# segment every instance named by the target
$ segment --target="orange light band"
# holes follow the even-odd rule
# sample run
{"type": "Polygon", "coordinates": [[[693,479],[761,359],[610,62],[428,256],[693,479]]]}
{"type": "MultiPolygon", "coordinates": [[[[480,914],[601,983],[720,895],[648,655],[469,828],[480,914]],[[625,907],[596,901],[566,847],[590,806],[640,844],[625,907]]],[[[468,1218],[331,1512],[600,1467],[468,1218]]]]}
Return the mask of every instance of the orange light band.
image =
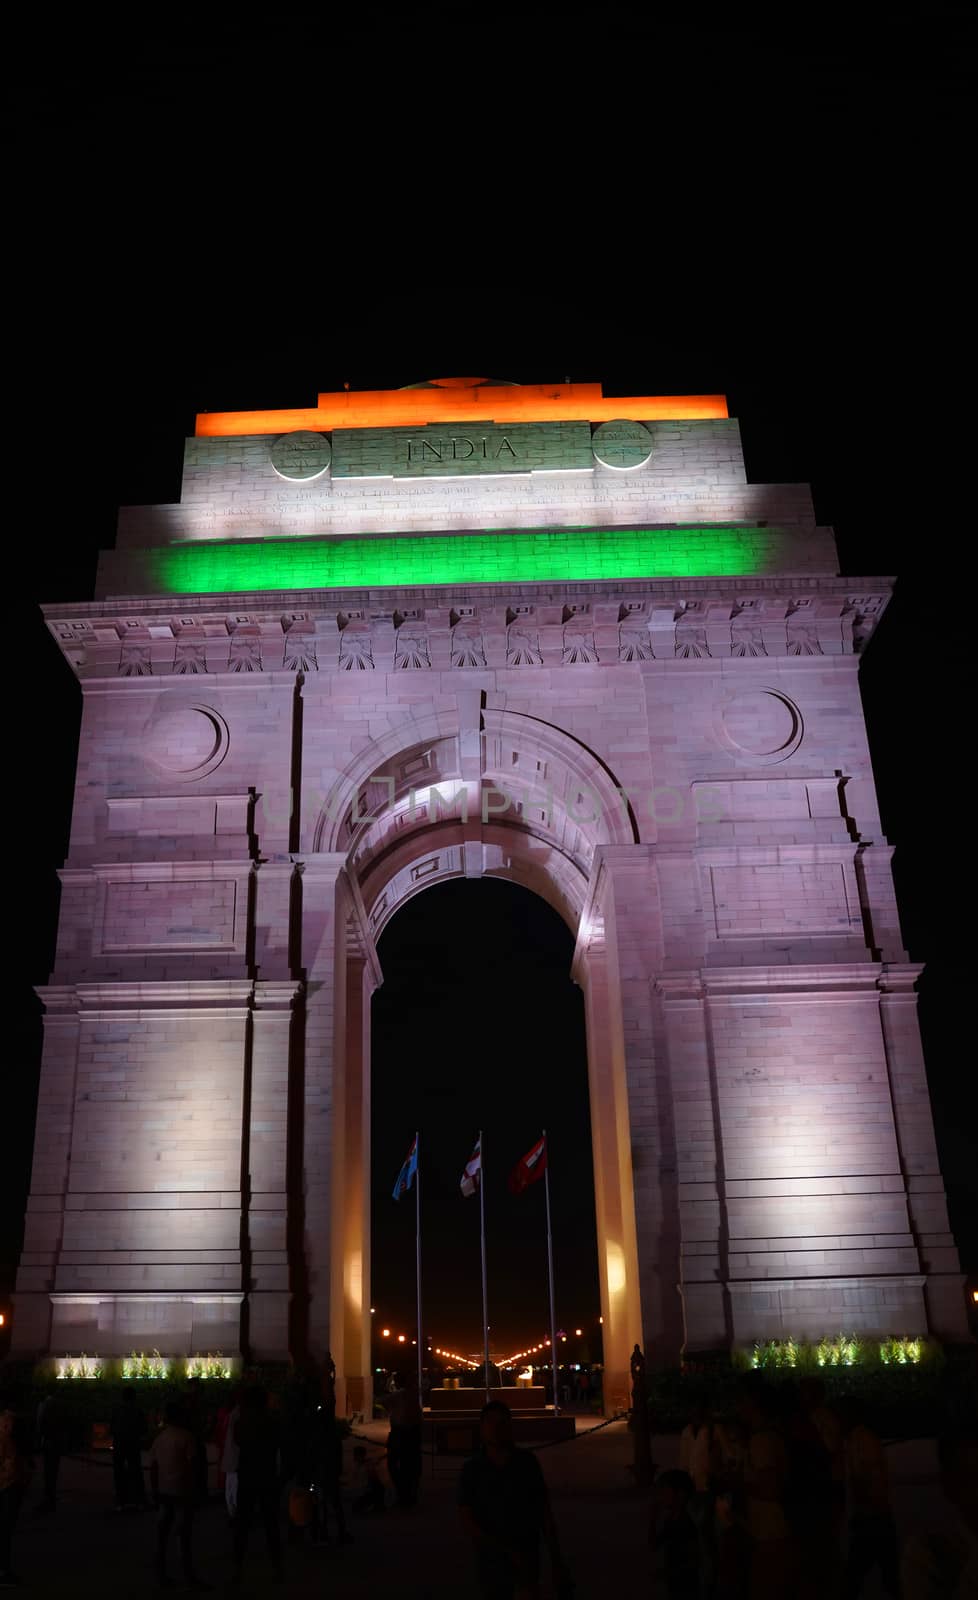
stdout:
{"type": "Polygon", "coordinates": [[[204,412],[196,415],[196,436],[207,437],[278,434],[301,430],[324,432],[339,428],[422,426],[426,424],[467,422],[524,423],[576,420],[599,422],[625,418],[642,421],[715,419],[728,417],[726,398],[721,395],[701,395],[604,398],[600,384],[570,384],[423,388],[319,394],[317,408],[244,412],[204,412]]]}

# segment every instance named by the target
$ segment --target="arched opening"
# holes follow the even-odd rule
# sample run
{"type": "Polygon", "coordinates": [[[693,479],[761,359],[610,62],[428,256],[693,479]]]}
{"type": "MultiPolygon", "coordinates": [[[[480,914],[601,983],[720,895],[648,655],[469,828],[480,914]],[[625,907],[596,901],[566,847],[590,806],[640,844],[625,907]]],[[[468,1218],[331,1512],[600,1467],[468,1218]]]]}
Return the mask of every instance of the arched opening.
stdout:
{"type": "Polygon", "coordinates": [[[570,976],[575,941],[563,919],[538,895],[509,881],[460,879],[441,884],[407,902],[386,925],[377,949],[385,981],[372,997],[372,1351],[374,1371],[412,1367],[415,1355],[415,1201],[393,1203],[392,1186],[414,1131],[420,1128],[422,1168],[423,1336],[434,1347],[425,1364],[435,1376],[442,1367],[437,1349],[477,1355],[483,1347],[478,1205],[460,1195],[459,1180],[478,1130],[483,1130],[489,1310],[493,1358],[507,1358],[540,1344],[537,1364],[548,1364],[549,1312],[544,1192],[539,1182],[517,1197],[507,1189],[507,1175],[545,1127],[548,1132],[553,1229],[559,1364],[600,1360],[601,1317],[583,995],[570,976]]]}
{"type": "MultiPolygon", "coordinates": [[[[454,705],[417,707],[409,728],[393,729],[362,745],[329,786],[302,868],[309,929],[318,949],[305,998],[306,1032],[340,1067],[330,1080],[306,1076],[306,1095],[323,1114],[306,1132],[306,1258],[310,1264],[310,1337],[330,1344],[337,1362],[339,1391],[351,1410],[369,1407],[373,1375],[370,1286],[378,1282],[371,1270],[371,997],[385,983],[378,945],[395,915],[440,887],[458,884],[466,893],[488,883],[514,884],[540,898],[562,919],[575,946],[571,974],[583,994],[606,1408],[627,1403],[629,1351],[644,1336],[631,1128],[632,1103],[649,1143],[650,977],[644,953],[636,959],[635,929],[647,923],[652,885],[648,854],[620,781],[582,742],[556,725],[514,710],[474,686],[460,688],[454,705]],[[330,1214],[328,1237],[310,1225],[317,1212],[330,1214]],[[334,897],[325,921],[317,910],[331,884],[334,897]]],[[[405,1151],[399,1150],[389,1180],[378,1173],[376,1185],[385,1205],[405,1151]]],[[[455,1040],[414,1039],[416,1050],[456,1048],[455,1040]]],[[[652,1278],[659,1274],[657,1249],[646,1251],[652,1278]]],[[[643,1153],[645,1190],[655,1171],[643,1153]]],[[[419,1119],[411,1112],[406,1132],[412,1134],[419,1119]]]]}

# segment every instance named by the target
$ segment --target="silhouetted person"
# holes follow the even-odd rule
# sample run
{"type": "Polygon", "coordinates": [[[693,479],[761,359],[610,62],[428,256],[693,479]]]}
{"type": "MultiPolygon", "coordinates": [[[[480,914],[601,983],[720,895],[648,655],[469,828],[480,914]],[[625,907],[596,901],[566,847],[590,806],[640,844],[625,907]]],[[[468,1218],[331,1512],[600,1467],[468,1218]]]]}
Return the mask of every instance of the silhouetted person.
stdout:
{"type": "Polygon", "coordinates": [[[235,1579],[240,1578],[252,1520],[257,1510],[262,1520],[268,1550],[276,1576],[282,1576],[282,1544],[279,1523],[279,1482],[280,1432],[277,1421],[269,1411],[267,1391],[257,1386],[245,1390],[242,1396],[239,1418],[234,1428],[238,1450],[238,1490],[233,1542],[235,1579]]]}
{"type": "Polygon", "coordinates": [[[700,1405],[694,1409],[680,1436],[679,1447],[679,1469],[690,1477],[691,1491],[686,1509],[688,1518],[696,1527],[700,1543],[699,1560],[704,1590],[710,1590],[715,1566],[714,1493],[714,1471],[716,1451],[712,1423],[705,1409],[700,1405]]]}
{"type": "Polygon", "coordinates": [[[633,1437],[634,1457],[632,1469],[637,1483],[645,1485],[651,1482],[655,1471],[651,1455],[651,1429],[646,1372],[646,1357],[636,1342],[630,1358],[631,1394],[631,1408],[629,1422],[633,1437]]]}
{"type": "Polygon", "coordinates": [[[973,1600],[978,1593],[978,1430],[973,1425],[938,1439],[938,1459],[944,1505],[921,1531],[911,1536],[904,1548],[900,1568],[903,1600],[973,1600]]]}
{"type": "Polygon", "coordinates": [[[233,1521],[237,1506],[239,1450],[236,1433],[241,1414],[241,1391],[236,1391],[227,1419],[220,1461],[224,1479],[224,1493],[226,1510],[229,1518],[233,1521]]]}
{"type": "Polygon", "coordinates": [[[313,1443],[313,1479],[318,1492],[316,1537],[323,1543],[329,1543],[329,1513],[335,1520],[337,1542],[341,1544],[352,1543],[352,1537],[347,1529],[341,1494],[342,1460],[342,1436],[334,1411],[323,1408],[314,1413],[313,1443]]]}
{"type": "Polygon", "coordinates": [[[741,1388],[740,1411],[749,1431],[744,1461],[743,1478],[747,1529],[751,1542],[750,1571],[750,1600],[795,1600],[797,1581],[797,1553],[786,1505],[788,1490],[788,1454],[783,1434],[778,1425],[778,1406],[776,1394],[759,1376],[751,1374],[741,1388]]]}
{"type": "Polygon", "coordinates": [[[844,1431],[848,1504],[848,1541],[842,1591],[847,1600],[853,1600],[860,1594],[866,1577],[878,1566],[885,1593],[894,1596],[899,1595],[899,1564],[897,1536],[890,1503],[888,1472],[882,1442],[870,1425],[864,1408],[855,1399],[847,1399],[842,1409],[844,1431]]]}
{"type": "Polygon", "coordinates": [[[36,1426],[38,1449],[42,1460],[43,1478],[43,1498],[38,1510],[42,1512],[54,1512],[56,1508],[57,1483],[61,1461],[67,1445],[69,1419],[63,1397],[57,1393],[49,1392],[38,1406],[36,1426]]]}
{"type": "Polygon", "coordinates": [[[845,1478],[845,1444],[842,1420],[837,1410],[827,1402],[823,1383],[816,1377],[805,1377],[799,1385],[800,1402],[819,1434],[829,1462],[830,1494],[832,1505],[832,1521],[834,1536],[838,1537],[844,1524],[846,1499],[845,1478]]]}
{"type": "Polygon", "coordinates": [[[334,1413],[336,1408],[336,1366],[330,1351],[327,1351],[324,1364],[322,1386],[323,1403],[327,1408],[331,1407],[334,1413]]]}
{"type": "Polygon", "coordinates": [[[516,1594],[536,1595],[539,1583],[541,1541],[548,1544],[556,1592],[566,1591],[569,1581],[560,1551],[543,1474],[535,1454],[518,1448],[513,1441],[511,1412],[503,1402],[493,1400],[482,1408],[480,1423],[481,1451],[464,1465],[459,1480],[459,1507],[463,1525],[475,1545],[478,1577],[483,1600],[509,1600],[516,1594]]]}
{"type": "Polygon", "coordinates": [[[228,1508],[229,1515],[233,1515],[233,1495],[229,1498],[225,1460],[227,1440],[232,1418],[238,1403],[240,1389],[236,1388],[224,1398],[216,1413],[214,1428],[214,1440],[216,1451],[218,1490],[228,1508]]]}
{"type": "Polygon", "coordinates": [[[191,1378],[188,1382],[183,1402],[183,1408],[186,1424],[194,1437],[195,1447],[194,1472],[194,1494],[198,1505],[206,1504],[208,1497],[208,1468],[207,1445],[208,1420],[200,1378],[191,1378]]]}
{"type": "Polygon", "coordinates": [[[422,1413],[416,1372],[412,1372],[407,1377],[404,1387],[396,1391],[389,1404],[390,1428],[387,1447],[389,1470],[399,1507],[408,1508],[416,1506],[422,1471],[422,1413]]]}
{"type": "MultiPolygon", "coordinates": [[[[815,1378],[797,1385],[791,1379],[780,1385],[781,1419],[788,1455],[788,1490],[786,1508],[799,1554],[799,1579],[798,1600],[822,1600],[825,1595],[836,1593],[839,1570],[832,1459],[823,1432],[830,1437],[831,1414],[821,1405],[821,1386],[815,1378]],[[815,1414],[821,1415],[823,1427],[819,1427],[815,1414]]],[[[841,1424],[836,1422],[837,1444],[842,1448],[841,1424]]]]}
{"type": "Polygon", "coordinates": [[[33,1469],[33,1461],[26,1428],[14,1408],[13,1396],[3,1393],[0,1397],[0,1581],[6,1586],[15,1586],[18,1581],[12,1569],[12,1544],[14,1531],[21,1506],[33,1469]]]}
{"type": "Polygon", "coordinates": [[[184,1579],[189,1587],[200,1589],[208,1587],[197,1578],[193,1566],[192,1541],[195,1500],[195,1481],[194,1472],[196,1449],[194,1436],[185,1423],[183,1410],[176,1402],[169,1402],[165,1409],[163,1427],[154,1440],[149,1453],[150,1482],[153,1500],[159,1511],[157,1538],[156,1568],[161,1583],[167,1583],[166,1558],[169,1539],[175,1522],[179,1519],[179,1538],[184,1579]]]}
{"type": "Polygon", "coordinates": [[[657,1577],[661,1579],[661,1591],[672,1600],[697,1600],[701,1590],[701,1545],[699,1532],[691,1514],[694,1486],[689,1473],[684,1470],[669,1470],[658,1475],[653,1492],[650,1542],[653,1552],[657,1577]]]}
{"type": "Polygon", "coordinates": [[[146,1499],[142,1460],[142,1445],[145,1425],[143,1415],[130,1388],[125,1388],[110,1417],[113,1452],[112,1462],[116,1509],[120,1511],[145,1506],[146,1499]]]}
{"type": "Polygon", "coordinates": [[[384,1486],[376,1462],[368,1459],[366,1448],[360,1444],[353,1449],[353,1482],[354,1496],[351,1509],[357,1514],[372,1512],[377,1513],[384,1511],[386,1500],[384,1486]]]}

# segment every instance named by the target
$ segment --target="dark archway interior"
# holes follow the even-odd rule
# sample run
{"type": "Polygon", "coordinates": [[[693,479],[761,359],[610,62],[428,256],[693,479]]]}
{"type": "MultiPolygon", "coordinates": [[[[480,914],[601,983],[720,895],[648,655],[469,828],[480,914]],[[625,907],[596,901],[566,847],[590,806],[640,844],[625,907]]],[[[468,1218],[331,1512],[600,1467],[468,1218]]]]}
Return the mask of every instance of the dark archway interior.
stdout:
{"type": "Polygon", "coordinates": [[[493,1354],[515,1353],[549,1333],[544,1184],[539,1181],[517,1198],[508,1192],[507,1174],[547,1127],[550,1149],[557,1320],[569,1339],[559,1352],[570,1360],[587,1353],[573,1331],[579,1327],[595,1349],[600,1312],[583,996],[569,976],[574,941],[560,917],[538,896],[504,880],[453,880],[417,895],[392,919],[378,943],[385,983],[374,994],[372,1020],[372,1300],[374,1324],[413,1336],[415,1297],[415,1209],[413,1195],[394,1203],[391,1192],[416,1127],[421,1130],[424,1332],[431,1344],[467,1354],[481,1348],[481,1281],[478,1196],[463,1199],[458,1184],[480,1128],[484,1130],[485,1190],[489,1304],[493,1354]]]}

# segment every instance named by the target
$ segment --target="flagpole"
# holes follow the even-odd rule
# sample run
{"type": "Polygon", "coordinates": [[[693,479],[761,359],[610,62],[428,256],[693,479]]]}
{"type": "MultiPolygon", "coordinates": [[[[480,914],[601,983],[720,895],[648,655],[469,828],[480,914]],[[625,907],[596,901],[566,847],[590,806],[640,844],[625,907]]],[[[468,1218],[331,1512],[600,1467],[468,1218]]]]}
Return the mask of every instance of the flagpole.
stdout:
{"type": "Polygon", "coordinates": [[[489,1326],[488,1322],[485,1220],[484,1198],[485,1162],[484,1135],[480,1129],[479,1139],[480,1161],[479,1182],[480,1204],[483,1315],[486,1402],[490,1401],[489,1326]]]}
{"type": "Polygon", "coordinates": [[[555,1417],[559,1412],[557,1355],[556,1342],[555,1300],[549,1180],[549,1146],[546,1142],[547,1138],[545,1128],[542,1134],[545,1142],[545,1155],[546,1165],[544,1171],[545,1182],[549,1288],[554,1411],[555,1417]]]}
{"type": "Polygon", "coordinates": [[[421,1220],[420,1197],[420,1134],[416,1131],[415,1139],[416,1165],[415,1183],[416,1189],[416,1285],[417,1319],[418,1375],[418,1390],[419,1406],[423,1407],[422,1370],[422,1291],[421,1268],[421,1220]]]}

